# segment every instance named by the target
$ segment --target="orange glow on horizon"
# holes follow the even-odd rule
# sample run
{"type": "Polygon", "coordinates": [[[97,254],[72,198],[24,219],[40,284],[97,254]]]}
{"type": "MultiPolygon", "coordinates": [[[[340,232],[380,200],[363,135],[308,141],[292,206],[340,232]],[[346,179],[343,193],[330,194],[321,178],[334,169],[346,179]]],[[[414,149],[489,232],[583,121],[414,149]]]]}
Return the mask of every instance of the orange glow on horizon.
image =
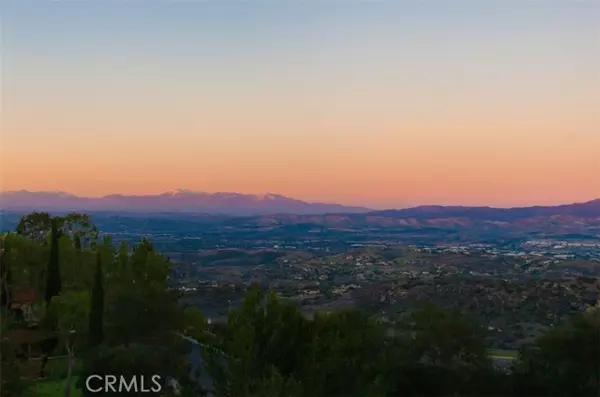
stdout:
{"type": "Polygon", "coordinates": [[[5,9],[2,63],[2,130],[0,134],[0,187],[4,190],[61,190],[88,197],[110,194],[154,194],[179,188],[212,192],[277,193],[308,201],[320,201],[385,208],[430,204],[518,206],[581,202],[600,197],[600,26],[597,22],[599,2],[507,3],[481,2],[463,9],[449,5],[387,1],[374,4],[327,6],[307,1],[280,5],[224,4],[218,1],[179,5],[106,4],[98,2],[30,7],[13,1],[5,9]]]}

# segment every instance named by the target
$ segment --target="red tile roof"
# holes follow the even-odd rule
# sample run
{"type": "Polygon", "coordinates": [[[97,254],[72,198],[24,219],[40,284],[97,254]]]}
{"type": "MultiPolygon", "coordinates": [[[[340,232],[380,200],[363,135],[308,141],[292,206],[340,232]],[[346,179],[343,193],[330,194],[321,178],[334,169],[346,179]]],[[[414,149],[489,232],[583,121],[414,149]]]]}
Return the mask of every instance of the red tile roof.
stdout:
{"type": "Polygon", "coordinates": [[[34,303],[38,298],[37,291],[33,288],[23,288],[12,291],[11,302],[14,306],[15,304],[19,306],[26,303],[34,303]]]}
{"type": "Polygon", "coordinates": [[[33,343],[40,342],[51,337],[51,333],[46,331],[30,329],[18,329],[14,330],[8,330],[2,333],[2,337],[14,343],[18,343],[22,344],[27,343],[33,343]]]}

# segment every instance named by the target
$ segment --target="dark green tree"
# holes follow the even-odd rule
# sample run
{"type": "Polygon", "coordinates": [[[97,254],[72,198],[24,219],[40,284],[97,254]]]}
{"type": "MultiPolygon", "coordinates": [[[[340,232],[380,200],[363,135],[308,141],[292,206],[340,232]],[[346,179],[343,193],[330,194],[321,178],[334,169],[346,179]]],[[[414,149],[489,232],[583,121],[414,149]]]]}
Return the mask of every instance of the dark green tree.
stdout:
{"type": "Polygon", "coordinates": [[[263,396],[270,395],[293,396],[382,396],[384,384],[382,377],[383,371],[381,358],[385,348],[385,328],[366,313],[356,310],[320,314],[312,321],[305,318],[296,304],[280,300],[272,291],[265,294],[256,286],[247,293],[243,306],[230,312],[222,347],[228,358],[224,370],[210,362],[209,369],[215,383],[217,396],[263,396]]]}
{"type": "Polygon", "coordinates": [[[547,396],[565,396],[584,397],[597,395],[600,390],[600,312],[596,311],[574,315],[569,321],[549,331],[537,339],[534,346],[525,349],[521,352],[519,361],[515,369],[515,395],[522,396],[542,395],[547,396]]]}
{"type": "Polygon", "coordinates": [[[385,386],[383,376],[385,372],[382,366],[386,348],[386,328],[377,322],[365,312],[355,309],[349,309],[328,313],[318,313],[311,324],[312,332],[312,342],[304,354],[308,357],[308,362],[304,365],[303,374],[300,378],[303,382],[304,390],[307,395],[332,396],[380,396],[385,386]]]}
{"type": "Polygon", "coordinates": [[[118,251],[118,265],[120,269],[124,269],[127,268],[129,256],[129,251],[128,247],[127,242],[123,240],[120,244],[118,251]]]}
{"type": "Polygon", "coordinates": [[[61,279],[59,257],[59,240],[62,232],[59,229],[59,221],[56,219],[52,219],[51,226],[52,224],[51,233],[51,242],[50,253],[47,270],[46,279],[45,300],[47,304],[50,304],[52,298],[60,294],[61,288],[61,279]]]}
{"type": "Polygon", "coordinates": [[[305,358],[305,351],[311,341],[308,325],[297,306],[284,303],[278,300],[274,293],[265,294],[255,285],[246,295],[243,305],[230,313],[224,335],[222,346],[227,358],[226,362],[212,362],[208,369],[214,381],[218,395],[248,397],[258,395],[264,391],[265,381],[271,385],[275,372],[279,380],[290,380],[293,374],[301,372],[305,358]]]}
{"type": "Polygon", "coordinates": [[[0,250],[0,306],[4,308],[9,306],[11,298],[12,275],[9,258],[10,254],[10,248],[9,244],[10,238],[10,234],[6,234],[1,241],[0,250]]]}
{"type": "Polygon", "coordinates": [[[89,342],[91,346],[97,346],[103,341],[104,335],[104,295],[103,276],[101,255],[98,252],[94,283],[90,300],[89,338],[89,342]]]}
{"type": "Polygon", "coordinates": [[[442,310],[431,304],[418,305],[409,315],[396,320],[395,335],[392,348],[401,359],[391,363],[391,373],[387,376],[392,382],[391,389],[393,394],[402,394],[408,396],[445,396],[450,395],[473,396],[482,396],[494,393],[498,391],[489,385],[495,380],[493,368],[485,347],[485,332],[472,318],[456,310],[442,310]]]}
{"type": "Polygon", "coordinates": [[[79,235],[76,235],[74,238],[74,244],[75,248],[79,251],[81,251],[82,248],[81,243],[81,239],[79,235]]]}
{"type": "Polygon", "coordinates": [[[29,238],[45,242],[48,235],[51,231],[52,227],[52,217],[47,212],[32,212],[32,213],[22,217],[17,227],[16,232],[21,235],[25,236],[29,238]]]}
{"type": "Polygon", "coordinates": [[[52,216],[48,213],[44,212],[33,212],[22,217],[17,227],[17,233],[32,239],[41,241],[45,244],[47,236],[51,233],[52,227],[52,223],[56,220],[56,228],[69,237],[74,243],[78,237],[80,246],[88,247],[92,241],[96,239],[98,235],[98,230],[86,214],[71,213],[65,216],[52,216]]]}
{"type": "MultiPolygon", "coordinates": [[[[61,236],[60,225],[60,220],[56,218],[51,218],[51,242],[49,259],[46,274],[45,299],[47,309],[50,306],[52,299],[60,294],[62,288],[60,268],[59,241],[61,236]]],[[[58,345],[59,341],[59,337],[47,338],[42,342],[41,347],[43,354],[42,364],[40,370],[40,377],[44,377],[45,370],[48,358],[58,345]]],[[[50,329],[51,332],[57,332],[57,324],[56,319],[51,316],[47,316],[44,326],[50,329]]]]}
{"type": "Polygon", "coordinates": [[[69,397],[72,387],[75,361],[79,347],[84,344],[87,336],[86,334],[88,327],[90,293],[86,291],[65,290],[59,295],[53,298],[47,312],[52,318],[55,333],[66,350],[68,355],[67,362],[67,374],[65,388],[65,397],[69,397]]]}
{"type": "MultiPolygon", "coordinates": [[[[178,302],[179,295],[174,291],[169,289],[167,283],[170,272],[169,263],[145,240],[135,248],[130,267],[115,265],[119,260],[109,248],[109,239],[99,249],[102,261],[103,287],[105,302],[103,321],[104,335],[102,343],[88,350],[82,360],[82,370],[79,379],[83,379],[90,374],[118,374],[126,376],[143,374],[149,376],[159,374],[164,382],[170,376],[180,379],[188,375],[187,358],[189,351],[188,343],[177,334],[184,329],[184,321],[183,309],[178,302]]],[[[92,325],[94,321],[90,317],[90,333],[96,332],[98,327],[92,325]]]]}
{"type": "Polygon", "coordinates": [[[4,337],[5,332],[9,331],[15,323],[14,315],[4,308],[0,308],[0,316],[2,321],[0,321],[0,332],[3,336],[0,341],[0,397],[28,396],[27,383],[21,379],[19,371],[19,363],[17,353],[19,346],[6,337],[4,337]]]}

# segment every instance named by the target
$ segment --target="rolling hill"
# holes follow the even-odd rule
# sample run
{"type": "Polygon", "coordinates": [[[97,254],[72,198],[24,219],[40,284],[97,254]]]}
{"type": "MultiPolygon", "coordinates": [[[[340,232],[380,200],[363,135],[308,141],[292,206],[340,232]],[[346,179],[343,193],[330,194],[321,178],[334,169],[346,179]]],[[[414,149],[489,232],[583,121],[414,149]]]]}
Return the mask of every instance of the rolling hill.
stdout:
{"type": "Polygon", "coordinates": [[[309,214],[320,214],[336,212],[353,213],[370,211],[366,208],[345,206],[337,204],[319,203],[310,203],[276,194],[256,195],[233,193],[210,193],[181,190],[154,195],[144,195],[130,196],[117,194],[94,198],[76,196],[72,194],[63,192],[32,192],[24,190],[0,193],[0,208],[6,210],[37,211],[122,212],[152,213],[159,212],[194,213],[240,215],[258,215],[282,213],[309,214]]]}
{"type": "Polygon", "coordinates": [[[314,238],[344,241],[402,241],[416,243],[429,243],[453,241],[489,241],[552,237],[582,240],[600,240],[600,199],[586,202],[554,206],[540,206],[517,208],[468,207],[452,206],[423,206],[405,209],[378,211],[332,204],[309,203],[277,195],[257,196],[234,193],[217,193],[213,194],[180,191],[151,196],[123,196],[115,195],[98,198],[83,198],[65,193],[43,192],[13,192],[0,195],[0,206],[2,210],[2,230],[13,230],[21,215],[32,210],[55,212],[89,212],[102,230],[109,233],[120,232],[143,234],[169,233],[175,236],[200,236],[237,241],[241,239],[296,241],[314,238]]]}

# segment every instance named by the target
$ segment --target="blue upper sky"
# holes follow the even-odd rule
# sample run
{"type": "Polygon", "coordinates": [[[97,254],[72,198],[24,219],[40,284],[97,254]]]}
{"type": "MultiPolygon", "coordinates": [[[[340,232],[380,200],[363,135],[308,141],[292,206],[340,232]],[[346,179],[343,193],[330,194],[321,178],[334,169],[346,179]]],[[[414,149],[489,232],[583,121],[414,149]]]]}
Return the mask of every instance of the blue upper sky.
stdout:
{"type": "Polygon", "coordinates": [[[586,199],[600,193],[591,183],[600,167],[596,149],[600,145],[600,1],[452,0],[424,1],[279,0],[213,1],[105,0],[53,1],[5,0],[2,4],[2,72],[4,169],[15,170],[4,175],[4,188],[65,190],[80,194],[151,192],[180,188],[281,193],[301,198],[369,204],[440,202],[510,202],[517,191],[520,203],[586,199]],[[56,172],[57,180],[39,177],[39,166],[56,172]],[[82,156],[75,167],[63,153],[82,156]],[[17,155],[28,150],[32,161],[17,155]]]}

